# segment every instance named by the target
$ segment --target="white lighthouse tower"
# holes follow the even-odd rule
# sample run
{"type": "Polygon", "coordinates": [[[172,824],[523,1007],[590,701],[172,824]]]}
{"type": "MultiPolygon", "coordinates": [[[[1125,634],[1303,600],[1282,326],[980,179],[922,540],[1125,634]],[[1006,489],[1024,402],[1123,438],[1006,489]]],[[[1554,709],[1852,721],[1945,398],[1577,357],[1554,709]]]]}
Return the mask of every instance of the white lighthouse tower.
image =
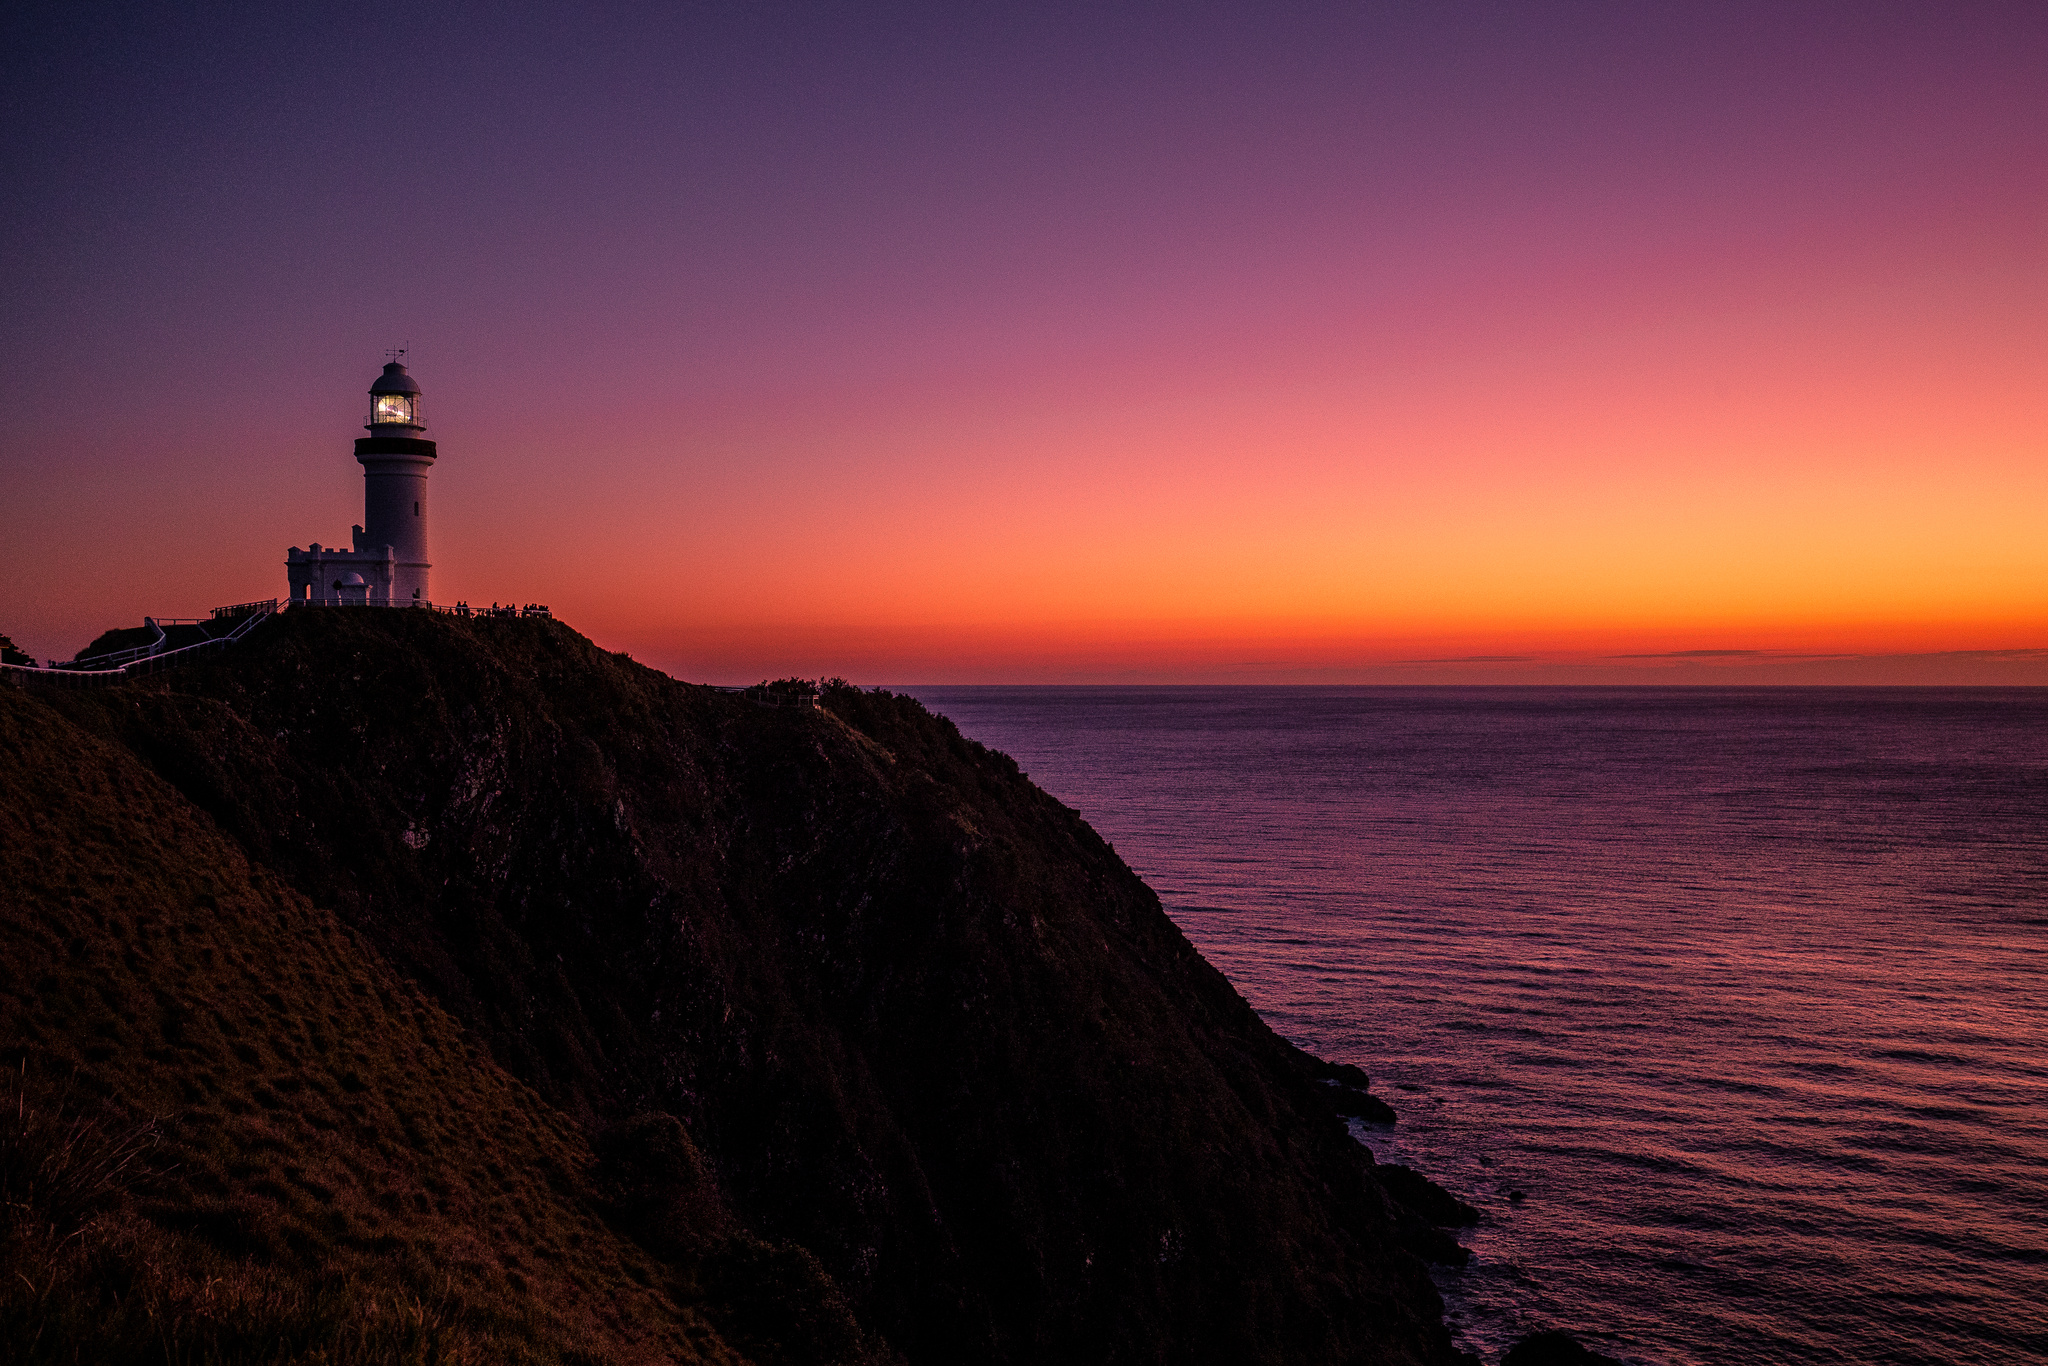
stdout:
{"type": "Polygon", "coordinates": [[[366,437],[355,440],[355,455],[365,473],[365,522],[353,528],[353,544],[348,551],[311,544],[307,549],[291,548],[286,559],[291,599],[301,602],[403,606],[430,602],[427,531],[428,477],[437,455],[436,443],[424,438],[419,386],[395,358],[369,390],[373,405],[366,437]]]}

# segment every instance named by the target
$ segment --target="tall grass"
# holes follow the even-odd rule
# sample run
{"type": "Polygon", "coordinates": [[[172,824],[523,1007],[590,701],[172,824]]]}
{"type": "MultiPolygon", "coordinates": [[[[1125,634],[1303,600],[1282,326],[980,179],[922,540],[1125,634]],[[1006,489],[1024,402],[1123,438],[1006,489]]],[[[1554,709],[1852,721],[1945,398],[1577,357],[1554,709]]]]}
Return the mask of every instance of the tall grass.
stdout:
{"type": "Polygon", "coordinates": [[[154,1119],[124,1124],[112,1123],[55,1099],[31,1097],[27,1060],[23,1059],[18,1070],[9,1070],[0,1084],[0,1239],[9,1247],[32,1242],[56,1248],[84,1234],[101,1214],[118,1204],[145,1170],[145,1160],[161,1139],[154,1119]]]}
{"type": "Polygon", "coordinates": [[[235,1261],[135,1216],[134,1201],[162,1171],[153,1161],[161,1140],[155,1119],[129,1120],[36,1085],[26,1062],[0,1076],[0,1354],[20,1366],[240,1366],[244,1363],[302,1363],[323,1366],[457,1366],[488,1362],[563,1362],[562,1354],[530,1347],[526,1324],[484,1322],[450,1296],[425,1298],[350,1276],[297,1276],[249,1260],[235,1261]]]}

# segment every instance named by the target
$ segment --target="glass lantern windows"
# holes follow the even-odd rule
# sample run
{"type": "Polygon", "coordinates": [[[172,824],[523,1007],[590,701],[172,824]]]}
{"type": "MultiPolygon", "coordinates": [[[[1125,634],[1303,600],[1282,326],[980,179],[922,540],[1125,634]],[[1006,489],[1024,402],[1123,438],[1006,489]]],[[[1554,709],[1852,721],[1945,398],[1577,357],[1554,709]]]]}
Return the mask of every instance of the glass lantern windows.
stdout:
{"type": "Polygon", "coordinates": [[[401,439],[407,439],[424,428],[420,405],[420,391],[396,356],[384,367],[384,372],[369,389],[372,405],[368,426],[371,431],[397,435],[401,439]]]}

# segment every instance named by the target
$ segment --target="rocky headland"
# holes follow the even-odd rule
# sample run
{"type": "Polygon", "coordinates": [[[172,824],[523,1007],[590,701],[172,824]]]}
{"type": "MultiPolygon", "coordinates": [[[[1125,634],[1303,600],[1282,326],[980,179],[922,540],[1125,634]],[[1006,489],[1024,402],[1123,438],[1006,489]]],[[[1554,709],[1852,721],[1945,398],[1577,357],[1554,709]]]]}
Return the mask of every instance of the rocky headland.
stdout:
{"type": "Polygon", "coordinates": [[[286,612],[225,652],[151,678],[88,691],[0,690],[0,1045],[8,1079],[0,1138],[0,1334],[28,1361],[1202,1363],[1447,1363],[1458,1361],[1423,1261],[1463,1258],[1450,1232],[1473,1211],[1414,1171],[1375,1164],[1342,1117],[1392,1118],[1355,1064],[1313,1058],[1276,1036],[1170,922],[1157,899],[1080,817],[913,699],[828,685],[817,706],[775,706],[677,681],[597,648],[560,622],[328,608],[286,612]]]}

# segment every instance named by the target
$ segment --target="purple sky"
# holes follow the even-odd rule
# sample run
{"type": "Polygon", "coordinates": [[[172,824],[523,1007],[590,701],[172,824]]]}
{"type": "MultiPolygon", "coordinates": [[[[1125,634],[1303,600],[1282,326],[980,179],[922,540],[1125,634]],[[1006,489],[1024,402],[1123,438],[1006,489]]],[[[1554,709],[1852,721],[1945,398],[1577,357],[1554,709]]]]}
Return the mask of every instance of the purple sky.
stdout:
{"type": "Polygon", "coordinates": [[[280,592],[285,545],[345,541],[361,482],[346,453],[384,347],[408,342],[446,458],[437,472],[436,596],[547,598],[599,637],[692,676],[790,670],[1013,677],[1028,658],[1199,673],[1198,649],[1110,659],[1103,638],[1331,645],[1312,661],[1700,648],[1998,650],[2047,644],[2048,607],[2011,586],[2048,563],[2023,547],[1947,579],[1931,560],[1894,584],[1883,570],[1914,509],[1942,503],[1934,542],[2015,541],[2011,510],[2039,494],[2048,16],[2042,5],[1334,5],[350,7],[308,17],[281,7],[23,7],[13,14],[5,252],[7,399],[3,629],[39,653],[67,653],[103,626],[280,592]],[[1639,555],[1635,507],[1697,553],[1667,566],[1669,619],[1608,591],[1639,555]],[[1724,548],[1773,537],[1800,543],[1776,571],[1787,586],[1861,555],[1825,593],[1746,583],[1724,548]],[[1605,520],[1556,539],[1515,519],[1531,488],[1568,490],[1605,520]],[[1508,547],[1537,566],[1543,594],[1489,615],[1483,585],[1508,547]],[[1804,510],[1792,531],[1767,520],[1789,497],[1804,510]],[[1840,506],[1816,488],[1860,470],[1840,506]],[[1288,583],[1397,585],[1313,594],[1288,583]]]}

